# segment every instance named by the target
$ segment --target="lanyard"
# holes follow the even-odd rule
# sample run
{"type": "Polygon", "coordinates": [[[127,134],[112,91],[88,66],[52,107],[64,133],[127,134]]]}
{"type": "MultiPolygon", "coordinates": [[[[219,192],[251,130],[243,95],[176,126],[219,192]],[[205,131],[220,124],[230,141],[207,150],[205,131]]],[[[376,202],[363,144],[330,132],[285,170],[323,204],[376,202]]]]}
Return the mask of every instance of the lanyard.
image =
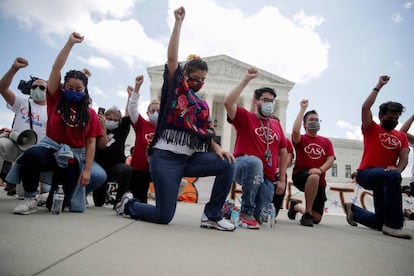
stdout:
{"type": "Polygon", "coordinates": [[[264,131],[265,138],[266,144],[266,149],[264,153],[264,157],[267,164],[270,169],[272,166],[272,153],[270,149],[269,141],[270,131],[270,120],[268,119],[266,119],[267,125],[268,126],[264,127],[263,123],[259,118],[259,120],[261,127],[264,131]]]}

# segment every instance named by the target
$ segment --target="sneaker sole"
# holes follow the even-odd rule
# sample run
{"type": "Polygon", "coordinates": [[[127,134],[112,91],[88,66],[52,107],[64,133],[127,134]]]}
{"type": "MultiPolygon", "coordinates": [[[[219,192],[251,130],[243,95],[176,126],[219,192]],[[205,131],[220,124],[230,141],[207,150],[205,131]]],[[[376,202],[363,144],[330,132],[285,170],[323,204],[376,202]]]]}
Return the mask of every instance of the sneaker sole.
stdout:
{"type": "Polygon", "coordinates": [[[239,226],[242,228],[247,229],[258,230],[260,229],[260,225],[254,226],[249,225],[244,223],[240,223],[239,226]]]}
{"type": "Polygon", "coordinates": [[[37,211],[37,209],[33,209],[35,210],[31,210],[23,212],[13,212],[13,214],[24,215],[30,215],[28,214],[36,213],[37,211]]]}
{"type": "Polygon", "coordinates": [[[224,228],[220,226],[216,223],[211,221],[202,221],[200,225],[201,228],[208,229],[213,229],[223,231],[228,231],[230,232],[235,230],[237,228],[235,227],[232,229],[230,229],[224,228]]]}
{"type": "Polygon", "coordinates": [[[312,222],[308,222],[304,221],[306,222],[300,221],[300,224],[303,226],[309,227],[313,227],[314,225],[314,223],[312,222]]]}

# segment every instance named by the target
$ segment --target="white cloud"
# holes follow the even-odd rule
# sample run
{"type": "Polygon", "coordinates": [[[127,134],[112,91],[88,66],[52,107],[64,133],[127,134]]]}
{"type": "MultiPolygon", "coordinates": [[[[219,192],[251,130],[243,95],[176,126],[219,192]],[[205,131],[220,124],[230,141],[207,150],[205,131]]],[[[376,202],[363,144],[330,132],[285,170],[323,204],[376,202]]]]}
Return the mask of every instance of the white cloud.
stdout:
{"type": "MultiPolygon", "coordinates": [[[[113,67],[112,63],[108,60],[106,59],[107,58],[101,57],[92,56],[87,59],[85,59],[81,57],[76,57],[80,60],[86,64],[93,67],[104,69],[112,69],[113,67]]],[[[91,72],[92,74],[93,76],[93,72],[91,72]]]]}
{"type": "MultiPolygon", "coordinates": [[[[323,17],[308,15],[302,10],[291,18],[282,15],[277,7],[268,5],[253,14],[246,15],[240,9],[224,7],[212,0],[197,1],[187,0],[170,0],[167,22],[171,30],[174,20],[173,9],[183,5],[187,12],[181,35],[180,52],[180,59],[185,59],[188,54],[197,53],[202,56],[226,54],[296,82],[303,82],[319,76],[328,66],[329,43],[323,40],[316,30],[324,21],[323,17]]],[[[99,55],[99,59],[91,58],[87,59],[87,63],[100,68],[110,67],[110,60],[121,60],[130,68],[139,65],[144,66],[160,64],[166,62],[166,45],[170,33],[159,34],[163,41],[150,38],[137,18],[133,18],[131,14],[138,0],[109,1],[91,0],[54,1],[41,0],[2,0],[0,4],[0,9],[5,14],[16,18],[23,28],[35,32],[54,47],[60,48],[61,42],[57,42],[57,38],[65,38],[75,30],[86,37],[81,47],[83,51],[91,50],[93,58],[99,55]]]]}
{"type": "Polygon", "coordinates": [[[407,2],[403,4],[403,8],[408,9],[410,9],[412,7],[413,3],[414,2],[407,2]]]}
{"type": "Polygon", "coordinates": [[[228,8],[220,6],[213,1],[203,1],[201,6],[200,2],[188,0],[170,0],[169,4],[170,10],[168,25],[173,26],[174,17],[172,13],[173,9],[182,5],[186,8],[186,15],[181,35],[180,56],[183,60],[189,53],[197,53],[201,56],[220,54],[228,54],[247,63],[254,64],[272,73],[280,75],[296,82],[302,82],[320,75],[328,66],[328,58],[329,44],[323,40],[314,29],[324,21],[322,17],[307,16],[302,10],[291,19],[281,14],[277,7],[265,6],[255,14],[247,15],[237,8],[228,8]]]}
{"type": "Polygon", "coordinates": [[[351,123],[340,120],[336,124],[339,128],[344,129],[345,129],[345,135],[347,139],[358,140],[363,140],[363,138],[361,130],[360,125],[352,125],[351,123]]]}
{"type": "Polygon", "coordinates": [[[400,23],[403,19],[400,13],[396,13],[391,16],[391,20],[395,22],[396,23],[400,23]]]}
{"type": "Polygon", "coordinates": [[[293,20],[298,23],[298,25],[304,28],[309,28],[310,30],[314,30],[317,26],[321,25],[325,20],[323,17],[311,16],[306,16],[303,10],[293,16],[293,20]]]}

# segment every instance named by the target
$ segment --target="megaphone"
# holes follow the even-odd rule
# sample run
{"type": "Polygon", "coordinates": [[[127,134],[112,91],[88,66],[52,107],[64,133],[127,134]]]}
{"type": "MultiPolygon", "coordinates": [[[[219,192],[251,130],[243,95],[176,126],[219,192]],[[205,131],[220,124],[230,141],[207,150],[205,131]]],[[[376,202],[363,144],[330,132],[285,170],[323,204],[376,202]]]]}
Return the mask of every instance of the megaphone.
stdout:
{"type": "Polygon", "coordinates": [[[12,162],[14,162],[20,153],[26,150],[31,146],[37,143],[37,135],[35,131],[31,130],[25,130],[21,132],[9,132],[7,136],[4,131],[0,136],[0,157],[5,160],[12,162]]]}
{"type": "Polygon", "coordinates": [[[9,137],[12,141],[16,142],[17,146],[21,151],[25,151],[26,150],[31,146],[37,143],[37,135],[35,131],[29,129],[21,132],[10,132],[9,137]]]}

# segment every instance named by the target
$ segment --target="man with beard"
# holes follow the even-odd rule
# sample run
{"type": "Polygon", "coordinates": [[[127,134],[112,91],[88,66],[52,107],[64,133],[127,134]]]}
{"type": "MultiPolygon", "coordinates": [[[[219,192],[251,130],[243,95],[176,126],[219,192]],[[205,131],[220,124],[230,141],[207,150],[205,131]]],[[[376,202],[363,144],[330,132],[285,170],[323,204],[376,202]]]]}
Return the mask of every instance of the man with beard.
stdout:
{"type": "Polygon", "coordinates": [[[257,77],[258,73],[257,69],[250,68],[243,79],[225,98],[224,103],[227,113],[228,122],[233,125],[236,131],[236,139],[234,148],[235,164],[236,168],[235,179],[242,187],[243,191],[240,216],[240,227],[250,229],[259,229],[264,219],[263,213],[272,201],[274,193],[283,194],[285,190],[286,171],[287,163],[287,153],[285,136],[282,128],[278,121],[272,118],[275,103],[276,93],[272,88],[266,87],[255,90],[254,105],[256,105],[256,112],[251,112],[236,104],[243,90],[249,83],[253,79],[257,77]],[[280,175],[278,181],[275,178],[278,166],[280,175]]]}

